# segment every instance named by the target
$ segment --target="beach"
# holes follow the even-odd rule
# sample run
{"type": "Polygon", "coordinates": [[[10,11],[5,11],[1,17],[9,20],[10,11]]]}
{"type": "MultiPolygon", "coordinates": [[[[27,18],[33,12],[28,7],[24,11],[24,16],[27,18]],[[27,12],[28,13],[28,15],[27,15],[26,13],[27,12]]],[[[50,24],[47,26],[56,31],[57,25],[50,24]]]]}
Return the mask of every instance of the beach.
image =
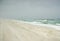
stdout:
{"type": "Polygon", "coordinates": [[[26,23],[22,21],[12,20],[7,20],[3,19],[5,20],[1,19],[0,22],[0,41],[60,41],[60,30],[56,30],[56,29],[43,26],[34,25],[26,23]]]}

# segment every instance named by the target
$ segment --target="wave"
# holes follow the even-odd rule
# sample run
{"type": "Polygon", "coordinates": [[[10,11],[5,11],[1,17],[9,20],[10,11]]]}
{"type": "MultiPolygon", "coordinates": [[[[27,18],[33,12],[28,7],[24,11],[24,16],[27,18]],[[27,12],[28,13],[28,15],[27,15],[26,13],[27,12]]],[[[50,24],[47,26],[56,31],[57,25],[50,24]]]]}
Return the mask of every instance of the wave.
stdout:
{"type": "Polygon", "coordinates": [[[32,21],[28,22],[30,21],[25,21],[25,23],[28,23],[34,25],[38,25],[47,27],[52,28],[59,30],[60,30],[60,23],[59,22],[54,20],[55,21],[49,20],[38,20],[40,21],[35,20],[37,21],[32,21]]]}

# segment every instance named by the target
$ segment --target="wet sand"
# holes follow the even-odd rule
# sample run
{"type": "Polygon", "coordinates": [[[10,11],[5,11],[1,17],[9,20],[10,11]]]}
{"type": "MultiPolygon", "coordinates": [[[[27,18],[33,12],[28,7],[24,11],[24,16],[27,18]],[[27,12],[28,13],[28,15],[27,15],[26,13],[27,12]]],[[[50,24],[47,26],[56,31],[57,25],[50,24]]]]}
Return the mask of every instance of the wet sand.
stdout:
{"type": "Polygon", "coordinates": [[[56,30],[52,28],[48,28],[43,26],[39,26],[26,23],[20,21],[10,20],[0,20],[0,41],[60,41],[60,30],[56,30]]]}

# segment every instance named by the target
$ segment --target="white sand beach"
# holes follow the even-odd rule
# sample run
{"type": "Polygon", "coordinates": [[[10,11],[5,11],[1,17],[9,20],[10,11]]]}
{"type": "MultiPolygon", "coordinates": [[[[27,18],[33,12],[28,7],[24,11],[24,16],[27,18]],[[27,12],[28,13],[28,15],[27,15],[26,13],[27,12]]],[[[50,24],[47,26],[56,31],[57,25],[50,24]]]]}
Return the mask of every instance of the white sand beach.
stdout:
{"type": "Polygon", "coordinates": [[[60,30],[58,30],[51,28],[46,28],[48,27],[34,25],[22,22],[23,21],[10,20],[1,19],[0,22],[0,41],[60,41],[60,30]]]}

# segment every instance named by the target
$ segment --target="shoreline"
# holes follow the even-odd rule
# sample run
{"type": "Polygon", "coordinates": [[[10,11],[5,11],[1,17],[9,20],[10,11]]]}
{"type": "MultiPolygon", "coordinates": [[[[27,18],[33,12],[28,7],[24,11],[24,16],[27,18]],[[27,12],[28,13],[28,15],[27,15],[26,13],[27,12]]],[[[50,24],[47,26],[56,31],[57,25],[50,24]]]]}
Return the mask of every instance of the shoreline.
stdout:
{"type": "Polygon", "coordinates": [[[23,21],[11,20],[0,20],[0,34],[1,38],[0,36],[0,41],[60,41],[60,30],[57,30],[53,28],[52,30],[52,28],[48,28],[43,26],[34,25],[22,22],[23,21]]]}

